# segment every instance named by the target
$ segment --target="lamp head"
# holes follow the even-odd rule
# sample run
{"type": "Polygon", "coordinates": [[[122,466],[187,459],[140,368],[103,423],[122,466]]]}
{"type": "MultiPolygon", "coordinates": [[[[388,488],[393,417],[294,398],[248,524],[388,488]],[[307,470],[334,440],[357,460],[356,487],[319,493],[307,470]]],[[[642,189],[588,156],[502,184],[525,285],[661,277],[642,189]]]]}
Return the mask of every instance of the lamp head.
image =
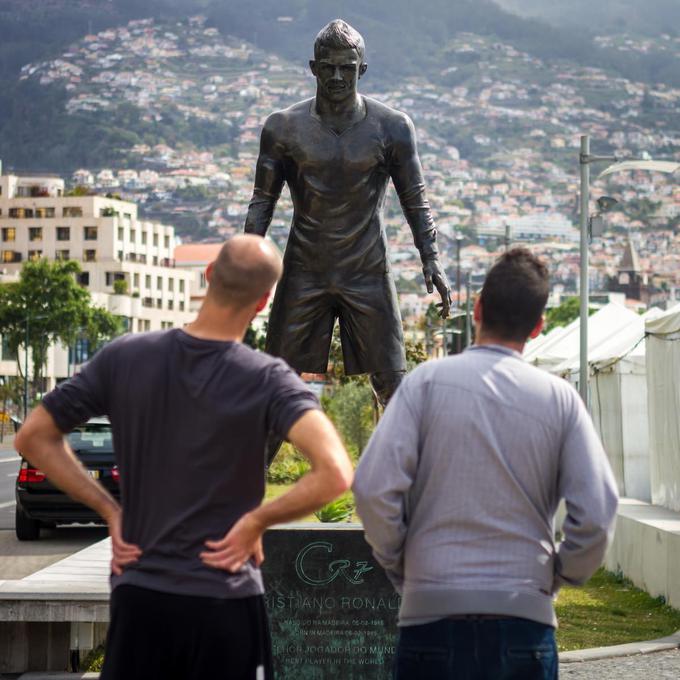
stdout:
{"type": "Polygon", "coordinates": [[[612,197],[608,196],[602,196],[597,199],[598,212],[601,214],[604,213],[609,212],[615,208],[619,204],[618,200],[612,197]]]}

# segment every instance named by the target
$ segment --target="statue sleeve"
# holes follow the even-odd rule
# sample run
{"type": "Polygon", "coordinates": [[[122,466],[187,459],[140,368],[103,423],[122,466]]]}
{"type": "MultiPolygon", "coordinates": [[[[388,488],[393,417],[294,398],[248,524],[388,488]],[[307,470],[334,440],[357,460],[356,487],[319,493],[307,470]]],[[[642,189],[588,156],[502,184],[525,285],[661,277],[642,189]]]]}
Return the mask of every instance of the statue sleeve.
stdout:
{"type": "Polygon", "coordinates": [[[271,222],[274,210],[282,189],[284,181],[283,162],[283,148],[276,127],[274,116],[270,116],[263,127],[260,144],[260,151],[257,163],[254,190],[249,206],[245,226],[245,232],[264,236],[271,222]]]}
{"type": "Polygon", "coordinates": [[[420,161],[417,151],[415,130],[412,121],[404,115],[393,129],[390,165],[390,173],[404,213],[413,235],[415,244],[419,251],[423,262],[438,257],[438,251],[436,239],[436,230],[429,203],[425,194],[425,188],[420,161]]]}

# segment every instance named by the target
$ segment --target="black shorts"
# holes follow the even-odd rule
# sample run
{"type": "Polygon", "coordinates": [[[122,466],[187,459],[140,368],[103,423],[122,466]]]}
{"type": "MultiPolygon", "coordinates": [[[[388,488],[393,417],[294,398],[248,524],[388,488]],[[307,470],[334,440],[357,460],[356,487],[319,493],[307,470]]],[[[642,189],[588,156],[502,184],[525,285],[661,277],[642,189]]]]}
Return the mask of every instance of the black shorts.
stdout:
{"type": "Polygon", "coordinates": [[[115,587],[111,597],[111,615],[101,680],[250,680],[273,679],[270,635],[264,599],[261,595],[238,599],[224,599],[170,594],[129,585],[115,587]]]}
{"type": "Polygon", "coordinates": [[[346,375],[387,371],[403,371],[406,367],[401,319],[394,282],[389,272],[368,273],[314,272],[291,268],[286,264],[283,277],[277,287],[270,317],[266,343],[266,351],[285,360],[298,372],[323,373],[327,372],[329,351],[335,319],[339,319],[340,333],[346,375]]]}

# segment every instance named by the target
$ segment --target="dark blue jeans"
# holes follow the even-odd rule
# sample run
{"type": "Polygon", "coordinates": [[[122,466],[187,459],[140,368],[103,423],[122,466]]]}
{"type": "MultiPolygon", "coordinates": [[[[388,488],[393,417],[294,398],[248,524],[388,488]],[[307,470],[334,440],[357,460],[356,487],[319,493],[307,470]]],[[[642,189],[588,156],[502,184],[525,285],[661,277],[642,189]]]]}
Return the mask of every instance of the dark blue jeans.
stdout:
{"type": "Polygon", "coordinates": [[[501,618],[497,619],[468,617],[464,619],[444,619],[428,624],[400,628],[394,672],[394,680],[556,680],[558,676],[558,659],[554,631],[552,627],[529,620],[517,618],[501,618]]]}

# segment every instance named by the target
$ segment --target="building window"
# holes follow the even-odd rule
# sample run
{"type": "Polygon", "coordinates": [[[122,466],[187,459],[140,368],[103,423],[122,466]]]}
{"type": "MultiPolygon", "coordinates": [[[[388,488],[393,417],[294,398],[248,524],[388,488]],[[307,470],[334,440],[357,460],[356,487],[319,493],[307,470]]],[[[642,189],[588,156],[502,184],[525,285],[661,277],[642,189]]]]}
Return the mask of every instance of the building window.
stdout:
{"type": "Polygon", "coordinates": [[[183,300],[180,300],[179,303],[179,311],[184,311],[185,307],[185,304],[183,300]]]}
{"type": "Polygon", "coordinates": [[[163,288],[163,281],[162,277],[159,276],[158,275],[156,284],[157,290],[162,290],[163,288]]]}
{"type": "Polygon", "coordinates": [[[149,319],[145,319],[147,320],[144,320],[144,325],[145,331],[150,331],[150,329],[151,323],[149,319]]]}
{"type": "Polygon", "coordinates": [[[42,227],[29,227],[29,241],[33,241],[42,240],[43,236],[43,232],[42,227]]]}
{"type": "Polygon", "coordinates": [[[89,341],[85,338],[79,336],[76,340],[73,346],[69,347],[69,363],[79,365],[88,361],[92,354],[92,349],[89,341]]]}
{"type": "Polygon", "coordinates": [[[155,234],[153,236],[153,246],[156,247],[158,246],[158,236],[159,235],[155,234]]]}
{"type": "Polygon", "coordinates": [[[173,300],[168,300],[167,303],[167,309],[169,310],[173,310],[173,300]]]}
{"type": "Polygon", "coordinates": [[[16,229],[13,227],[6,227],[2,229],[2,238],[3,242],[11,242],[15,241],[16,237],[16,229]]]}
{"type": "Polygon", "coordinates": [[[13,251],[8,250],[4,250],[2,253],[2,261],[5,263],[12,263],[21,262],[22,258],[21,253],[13,251]]]}
{"type": "Polygon", "coordinates": [[[124,238],[124,231],[123,227],[118,227],[118,240],[122,241],[124,238]]]}
{"type": "Polygon", "coordinates": [[[5,336],[3,336],[1,346],[1,356],[2,360],[9,361],[17,361],[17,352],[11,350],[7,339],[5,336]]]}
{"type": "Polygon", "coordinates": [[[35,208],[35,218],[51,218],[55,217],[55,208],[51,207],[45,207],[41,208],[35,208]]]}
{"type": "Polygon", "coordinates": [[[185,283],[183,279],[182,278],[179,282],[179,292],[182,293],[184,292],[185,288],[185,283]]]}
{"type": "Polygon", "coordinates": [[[84,240],[97,240],[97,227],[89,226],[85,226],[83,229],[83,236],[84,240]]]}
{"type": "Polygon", "coordinates": [[[120,251],[117,251],[117,259],[122,262],[124,259],[124,254],[122,250],[118,250],[120,251]]]}
{"type": "Polygon", "coordinates": [[[171,248],[170,247],[170,238],[167,234],[164,238],[164,247],[167,249],[171,248]]]}
{"type": "Polygon", "coordinates": [[[159,265],[158,264],[158,257],[154,255],[152,258],[152,264],[155,266],[159,265]]]}
{"type": "Polygon", "coordinates": [[[66,241],[70,240],[70,227],[62,227],[56,227],[56,237],[58,241],[66,241]]]}
{"type": "Polygon", "coordinates": [[[133,244],[136,240],[136,230],[132,229],[130,231],[130,239],[133,244]]]}
{"type": "Polygon", "coordinates": [[[145,285],[146,289],[150,289],[152,284],[151,279],[151,275],[145,275],[145,285]]]}
{"type": "Polygon", "coordinates": [[[139,273],[134,273],[133,276],[133,286],[138,289],[140,281],[139,273]]]}
{"type": "Polygon", "coordinates": [[[142,299],[142,305],[145,307],[152,307],[153,305],[153,299],[150,297],[146,297],[142,299]]]}
{"type": "Polygon", "coordinates": [[[140,254],[139,257],[139,262],[145,264],[146,264],[147,261],[146,254],[140,254]]]}
{"type": "Polygon", "coordinates": [[[200,275],[200,287],[204,289],[207,285],[207,281],[205,272],[201,272],[200,275]]]}
{"type": "Polygon", "coordinates": [[[174,291],[174,279],[170,278],[169,280],[168,278],[168,289],[171,293],[172,292],[174,291]]]}
{"type": "Polygon", "coordinates": [[[90,279],[89,276],[89,272],[85,271],[84,272],[80,272],[77,277],[78,283],[83,286],[89,286],[90,279]]]}
{"type": "Polygon", "coordinates": [[[33,209],[25,208],[9,208],[9,218],[18,218],[20,219],[25,218],[33,218],[33,209]]]}
{"type": "Polygon", "coordinates": [[[70,251],[68,250],[56,250],[55,253],[55,259],[58,260],[69,260],[70,258],[70,251]]]}
{"type": "Polygon", "coordinates": [[[62,211],[62,217],[83,217],[83,211],[81,207],[64,207],[62,211]]]}
{"type": "Polygon", "coordinates": [[[129,213],[123,213],[123,216],[125,220],[129,222],[132,218],[132,215],[129,213]]]}
{"type": "Polygon", "coordinates": [[[32,261],[36,261],[40,259],[42,256],[42,250],[29,250],[28,253],[28,260],[32,261]]]}
{"type": "Polygon", "coordinates": [[[124,280],[126,275],[122,272],[106,272],[105,275],[106,282],[106,286],[112,286],[114,281],[119,280],[124,280]]]}
{"type": "Polygon", "coordinates": [[[141,239],[142,245],[146,245],[147,243],[147,233],[143,231],[141,233],[141,239]]]}
{"type": "Polygon", "coordinates": [[[87,262],[92,262],[96,261],[96,250],[88,249],[83,251],[83,260],[87,262]]]}

